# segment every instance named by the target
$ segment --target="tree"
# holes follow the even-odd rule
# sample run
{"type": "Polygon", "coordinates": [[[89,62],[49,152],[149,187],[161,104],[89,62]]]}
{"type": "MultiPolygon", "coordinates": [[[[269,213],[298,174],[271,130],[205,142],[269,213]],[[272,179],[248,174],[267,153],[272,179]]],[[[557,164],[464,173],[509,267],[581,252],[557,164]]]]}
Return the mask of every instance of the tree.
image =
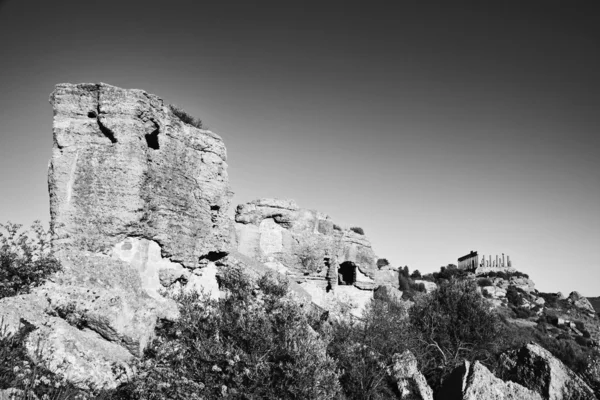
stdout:
{"type": "Polygon", "coordinates": [[[438,289],[418,299],[409,312],[410,320],[418,342],[418,347],[414,351],[421,364],[422,370],[433,388],[439,387],[444,377],[465,359],[472,361],[477,360],[490,366],[493,361],[495,352],[501,337],[501,323],[499,317],[492,311],[484,298],[478,292],[475,282],[452,279],[447,283],[441,285],[438,289]]]}
{"type": "Polygon", "coordinates": [[[368,399],[384,399],[395,398],[394,385],[388,373],[388,369],[391,365],[393,354],[401,353],[408,347],[411,340],[409,333],[406,307],[400,302],[385,295],[380,294],[377,298],[373,299],[364,312],[361,320],[346,318],[337,319],[333,323],[333,337],[328,347],[328,354],[336,360],[342,372],[340,382],[346,398],[359,400],[368,399]]]}
{"type": "Polygon", "coordinates": [[[421,274],[419,270],[416,270],[409,276],[413,279],[419,279],[421,278],[421,274]]]}
{"type": "Polygon", "coordinates": [[[381,258],[377,260],[377,267],[380,268],[391,265],[390,264],[390,262],[385,258],[381,258]]]}

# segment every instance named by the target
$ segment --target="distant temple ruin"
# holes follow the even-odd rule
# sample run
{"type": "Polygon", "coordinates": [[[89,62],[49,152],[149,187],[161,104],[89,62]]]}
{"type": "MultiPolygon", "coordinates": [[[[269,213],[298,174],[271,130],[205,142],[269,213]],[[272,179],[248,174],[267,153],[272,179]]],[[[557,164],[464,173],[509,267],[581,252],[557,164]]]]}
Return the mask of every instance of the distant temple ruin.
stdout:
{"type": "Polygon", "coordinates": [[[474,270],[479,267],[484,268],[488,268],[505,269],[512,268],[512,263],[509,256],[502,253],[501,257],[497,255],[492,260],[492,255],[488,255],[487,260],[485,254],[480,257],[476,251],[471,251],[470,253],[462,257],[458,258],[458,268],[468,270],[474,270]]]}

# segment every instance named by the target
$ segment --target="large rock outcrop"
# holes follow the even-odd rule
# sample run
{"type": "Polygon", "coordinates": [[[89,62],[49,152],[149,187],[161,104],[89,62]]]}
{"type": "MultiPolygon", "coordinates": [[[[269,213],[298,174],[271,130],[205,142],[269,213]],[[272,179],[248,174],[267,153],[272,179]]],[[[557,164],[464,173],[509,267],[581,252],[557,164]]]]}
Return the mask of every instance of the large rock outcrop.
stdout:
{"type": "Polygon", "coordinates": [[[427,383],[426,379],[418,369],[417,361],[414,355],[407,349],[403,354],[394,354],[392,364],[388,372],[397,385],[399,395],[399,399],[406,400],[433,400],[433,392],[427,383]]]}
{"type": "Polygon", "coordinates": [[[26,345],[31,356],[48,368],[84,388],[110,388],[131,377],[130,361],[141,353],[154,334],[154,328],[158,320],[172,320],[178,317],[176,303],[161,296],[162,289],[177,287],[214,291],[216,287],[216,260],[224,256],[234,239],[233,222],[225,216],[232,195],[228,182],[225,145],[217,134],[183,123],[160,98],[140,90],[127,90],[104,84],[59,84],[50,99],[54,109],[54,146],[49,171],[51,226],[55,236],[53,244],[56,255],[64,270],[30,295],[0,299],[0,315],[9,333],[17,330],[22,320],[37,328],[29,335],[26,345]]]}
{"type": "Polygon", "coordinates": [[[504,379],[515,382],[540,394],[544,400],[592,400],[596,399],[592,389],[577,375],[556,358],[547,350],[534,343],[530,343],[517,350],[507,352],[501,356],[497,373],[504,379]]]}
{"type": "Polygon", "coordinates": [[[341,304],[358,315],[373,296],[373,290],[382,285],[398,286],[398,272],[387,269],[378,269],[377,259],[369,241],[365,236],[350,229],[344,230],[334,223],[328,215],[314,210],[300,208],[293,200],[260,199],[244,204],[238,205],[235,217],[238,252],[265,263],[269,267],[287,275],[310,293],[314,302],[318,305],[327,309],[335,308],[341,304]]]}
{"type": "Polygon", "coordinates": [[[437,398],[449,400],[543,400],[539,394],[516,383],[510,381],[505,382],[494,376],[487,368],[478,361],[471,363],[468,361],[464,361],[463,365],[456,368],[445,381],[437,398]]]}

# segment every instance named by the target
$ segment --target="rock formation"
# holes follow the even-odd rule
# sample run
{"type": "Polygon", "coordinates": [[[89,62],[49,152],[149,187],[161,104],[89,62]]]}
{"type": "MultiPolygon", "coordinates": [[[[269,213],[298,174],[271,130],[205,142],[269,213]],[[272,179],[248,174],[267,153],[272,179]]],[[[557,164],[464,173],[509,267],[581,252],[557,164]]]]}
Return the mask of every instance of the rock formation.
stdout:
{"type": "Polygon", "coordinates": [[[382,285],[390,284],[397,287],[398,273],[390,268],[377,268],[377,259],[368,240],[365,236],[350,230],[343,230],[331,220],[329,216],[314,210],[302,209],[293,200],[261,199],[237,206],[235,218],[238,251],[247,256],[263,262],[268,266],[289,276],[310,294],[317,305],[328,309],[340,302],[350,307],[358,315],[364,306],[373,296],[373,290],[382,285]]]}
{"type": "Polygon", "coordinates": [[[581,309],[587,312],[593,316],[596,312],[594,308],[588,299],[580,294],[576,291],[572,291],[567,300],[572,303],[576,307],[581,309]]]}
{"type": "Polygon", "coordinates": [[[591,400],[596,399],[592,389],[577,375],[556,358],[547,350],[534,343],[530,343],[517,350],[507,352],[501,356],[497,374],[503,378],[517,383],[540,394],[544,400],[563,400],[582,399],[591,400]]]}
{"type": "Polygon", "coordinates": [[[393,359],[393,363],[389,372],[393,379],[397,384],[400,399],[407,400],[433,400],[433,392],[427,383],[426,379],[417,368],[417,361],[414,355],[407,349],[403,354],[394,354],[393,359]]]}
{"type": "Polygon", "coordinates": [[[462,366],[457,367],[445,381],[440,393],[440,398],[451,400],[479,400],[483,399],[490,400],[540,400],[543,398],[539,394],[516,383],[512,382],[505,382],[495,376],[483,365],[476,360],[473,364],[465,360],[462,366]]]}
{"type": "Polygon", "coordinates": [[[214,262],[225,255],[233,240],[233,223],[225,216],[231,196],[228,180],[225,147],[220,137],[213,133],[183,123],[160,98],[140,90],[127,90],[104,84],[59,84],[50,99],[54,109],[54,146],[49,171],[51,227],[55,235],[54,250],[64,270],[33,294],[0,300],[0,316],[9,332],[15,332],[22,319],[36,328],[28,337],[26,345],[31,356],[48,368],[84,388],[112,388],[132,375],[129,363],[134,356],[139,356],[153,335],[157,320],[173,320],[179,316],[175,303],[159,294],[166,287],[203,288],[210,291],[216,288],[216,268],[214,262]]]}

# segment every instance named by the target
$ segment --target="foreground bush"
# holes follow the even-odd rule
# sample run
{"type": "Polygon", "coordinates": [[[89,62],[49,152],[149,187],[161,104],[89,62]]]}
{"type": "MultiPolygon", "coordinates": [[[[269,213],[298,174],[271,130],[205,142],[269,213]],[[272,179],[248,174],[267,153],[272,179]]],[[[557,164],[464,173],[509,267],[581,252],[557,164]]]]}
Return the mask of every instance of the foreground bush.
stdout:
{"type": "Polygon", "coordinates": [[[272,276],[262,277],[255,288],[240,269],[229,269],[220,278],[220,287],[228,292],[227,298],[215,301],[196,294],[180,294],[176,299],[180,305],[181,317],[176,323],[161,330],[158,338],[148,350],[140,367],[141,373],[135,380],[120,391],[123,398],[156,399],[211,399],[216,398],[245,399],[334,399],[339,395],[340,389],[336,362],[326,354],[327,342],[311,328],[309,319],[303,309],[287,295],[287,283],[272,276]]]}
{"type": "Polygon", "coordinates": [[[6,297],[27,293],[34,287],[41,285],[48,276],[60,270],[60,266],[57,260],[53,257],[50,247],[49,233],[43,228],[40,222],[36,220],[29,230],[21,231],[22,225],[10,223],[0,224],[0,299],[6,297]]]}
{"type": "Polygon", "coordinates": [[[342,371],[340,380],[346,399],[383,399],[396,398],[397,388],[388,373],[388,369],[391,365],[393,355],[402,352],[410,346],[410,340],[406,307],[401,303],[387,297],[379,296],[370,303],[365,311],[361,320],[346,318],[333,323],[333,337],[328,348],[328,352],[337,362],[342,371]]]}
{"type": "Polygon", "coordinates": [[[442,381],[451,371],[465,360],[473,361],[477,360],[489,366],[495,362],[495,356],[503,345],[502,326],[499,318],[490,308],[487,302],[478,292],[476,283],[472,281],[451,280],[441,285],[438,290],[419,298],[409,312],[412,334],[417,342],[412,351],[419,358],[421,370],[434,390],[440,386],[442,381]]]}

